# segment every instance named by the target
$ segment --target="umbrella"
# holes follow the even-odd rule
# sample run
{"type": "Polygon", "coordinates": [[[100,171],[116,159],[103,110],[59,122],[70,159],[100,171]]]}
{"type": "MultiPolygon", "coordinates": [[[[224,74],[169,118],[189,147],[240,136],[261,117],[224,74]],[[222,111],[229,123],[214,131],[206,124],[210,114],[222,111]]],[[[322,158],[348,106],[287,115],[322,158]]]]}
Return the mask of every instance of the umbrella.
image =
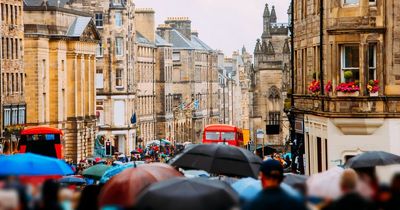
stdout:
{"type": "Polygon", "coordinates": [[[81,178],[74,176],[65,176],[58,180],[59,183],[70,184],[75,184],[79,185],[84,184],[87,182],[82,178],[81,178]]]}
{"type": "MultiPolygon", "coordinates": [[[[253,178],[243,178],[236,182],[231,185],[233,189],[237,192],[242,200],[246,201],[251,200],[256,197],[257,194],[262,190],[262,186],[260,180],[257,180],[253,178]]],[[[290,186],[284,183],[281,183],[281,187],[284,191],[290,195],[295,198],[300,199],[302,198],[301,194],[290,186]]]]}
{"type": "Polygon", "coordinates": [[[323,198],[330,198],[334,199],[340,196],[341,195],[340,184],[340,179],[344,169],[340,167],[334,167],[324,172],[312,175],[306,182],[309,196],[323,198]]]}
{"type": "Polygon", "coordinates": [[[230,176],[249,177],[257,177],[259,172],[259,168],[262,161],[261,159],[249,151],[239,147],[217,144],[201,144],[197,145],[194,145],[186,149],[180,154],[170,161],[171,165],[186,169],[195,169],[204,170],[210,173],[217,174],[221,174],[230,176]]]}
{"type": "Polygon", "coordinates": [[[95,165],[90,167],[84,170],[82,174],[85,177],[91,178],[96,180],[100,180],[105,172],[109,169],[111,168],[111,166],[102,164],[97,164],[95,165]]]}
{"type": "Polygon", "coordinates": [[[379,166],[398,164],[400,164],[400,156],[394,155],[394,154],[382,151],[369,151],[358,155],[352,158],[347,162],[345,166],[349,168],[365,168],[379,166]]]}
{"type": "Polygon", "coordinates": [[[135,209],[140,210],[157,210],[155,209],[172,210],[229,210],[238,205],[238,196],[234,190],[227,184],[223,182],[215,180],[210,180],[202,178],[196,178],[192,179],[184,178],[177,178],[150,185],[139,197],[135,209]]]}
{"type": "Polygon", "coordinates": [[[103,187],[99,197],[100,206],[115,205],[123,207],[129,207],[133,206],[136,201],[136,197],[142,190],[150,185],[150,184],[182,175],[177,171],[169,165],[158,163],[153,163],[151,164],[145,164],[141,165],[136,168],[129,168],[118,174],[109,180],[103,187]]]}
{"type": "Polygon", "coordinates": [[[134,162],[130,162],[126,164],[120,165],[115,166],[107,170],[103,175],[100,180],[100,183],[105,183],[114,176],[120,173],[126,169],[135,167],[144,163],[143,161],[138,161],[134,162]]]}
{"type": "Polygon", "coordinates": [[[205,172],[207,171],[201,170],[184,170],[183,172],[184,176],[189,178],[202,177],[210,177],[209,173],[205,172]]]}
{"type": "Polygon", "coordinates": [[[308,178],[308,176],[296,174],[290,173],[286,173],[284,177],[283,183],[286,183],[288,185],[292,186],[292,187],[299,184],[305,184],[308,178]]]}
{"type": "Polygon", "coordinates": [[[0,156],[0,176],[8,176],[12,175],[19,176],[41,176],[60,175],[60,176],[73,174],[72,168],[66,163],[62,160],[50,157],[29,153],[22,154],[18,154],[7,156],[0,156]]]}

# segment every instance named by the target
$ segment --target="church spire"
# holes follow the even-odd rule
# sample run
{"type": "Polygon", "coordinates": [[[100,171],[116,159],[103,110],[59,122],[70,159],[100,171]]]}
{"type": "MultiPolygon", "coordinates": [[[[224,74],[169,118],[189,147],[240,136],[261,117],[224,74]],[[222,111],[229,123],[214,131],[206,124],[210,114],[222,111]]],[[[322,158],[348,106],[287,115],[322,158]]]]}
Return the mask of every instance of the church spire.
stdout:
{"type": "Polygon", "coordinates": [[[277,19],[276,15],[275,6],[272,6],[272,8],[270,18],[270,22],[273,23],[277,23],[277,19]]]}
{"type": "Polygon", "coordinates": [[[263,18],[263,32],[262,36],[263,40],[271,36],[270,33],[270,21],[271,15],[269,9],[268,4],[265,4],[265,6],[263,18]]]}

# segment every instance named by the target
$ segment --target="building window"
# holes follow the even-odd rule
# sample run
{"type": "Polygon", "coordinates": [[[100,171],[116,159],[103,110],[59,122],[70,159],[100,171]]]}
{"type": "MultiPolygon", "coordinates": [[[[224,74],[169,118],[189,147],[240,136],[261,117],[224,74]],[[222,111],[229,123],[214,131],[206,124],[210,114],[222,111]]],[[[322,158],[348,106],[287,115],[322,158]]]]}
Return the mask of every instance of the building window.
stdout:
{"type": "Polygon", "coordinates": [[[14,125],[18,124],[18,108],[14,107],[16,108],[12,108],[12,112],[11,115],[12,113],[12,118],[10,119],[12,119],[11,123],[14,125]]]}
{"type": "Polygon", "coordinates": [[[269,114],[268,125],[280,125],[280,112],[270,112],[269,114]]]}
{"type": "Polygon", "coordinates": [[[96,72],[96,88],[99,89],[100,89],[104,88],[103,71],[102,69],[97,69],[96,72]]]}
{"type": "Polygon", "coordinates": [[[359,3],[359,0],[343,0],[344,5],[355,5],[359,3]]]}
{"type": "Polygon", "coordinates": [[[122,13],[120,12],[115,12],[115,25],[119,27],[123,26],[122,25],[122,13]]]}
{"type": "Polygon", "coordinates": [[[102,42],[100,42],[99,41],[98,46],[96,50],[96,57],[103,57],[103,49],[102,42]]]}
{"type": "Polygon", "coordinates": [[[123,69],[116,69],[116,79],[115,77],[116,81],[116,85],[117,89],[119,87],[123,87],[123,69]]]}
{"type": "Polygon", "coordinates": [[[9,126],[11,123],[11,109],[9,108],[5,108],[4,111],[4,120],[3,120],[4,122],[4,126],[9,126]]]}
{"type": "Polygon", "coordinates": [[[368,54],[369,61],[368,68],[369,68],[368,77],[369,80],[375,80],[376,78],[376,60],[377,62],[376,55],[376,44],[372,43],[370,45],[369,43],[368,54]]]}
{"type": "Polygon", "coordinates": [[[358,82],[359,80],[359,49],[358,45],[344,45],[346,46],[342,46],[341,51],[341,81],[344,82],[358,82]],[[347,73],[347,72],[351,72],[352,73],[347,73]]]}
{"type": "Polygon", "coordinates": [[[174,52],[172,56],[172,60],[175,61],[180,61],[180,53],[178,52],[174,52]]]}
{"type": "Polygon", "coordinates": [[[22,95],[24,92],[24,74],[22,73],[20,73],[20,91],[22,95]]]}
{"type": "Polygon", "coordinates": [[[25,107],[20,107],[19,109],[18,124],[25,124],[25,107]]]}
{"type": "Polygon", "coordinates": [[[376,5],[376,0],[369,0],[369,4],[372,5],[376,5]]]}
{"type": "Polygon", "coordinates": [[[100,27],[99,28],[103,27],[103,14],[101,13],[96,13],[95,16],[95,21],[96,27],[100,27]]]}
{"type": "Polygon", "coordinates": [[[123,38],[121,37],[117,37],[116,40],[116,45],[115,43],[116,47],[116,55],[118,56],[122,56],[123,54],[123,38]]]}

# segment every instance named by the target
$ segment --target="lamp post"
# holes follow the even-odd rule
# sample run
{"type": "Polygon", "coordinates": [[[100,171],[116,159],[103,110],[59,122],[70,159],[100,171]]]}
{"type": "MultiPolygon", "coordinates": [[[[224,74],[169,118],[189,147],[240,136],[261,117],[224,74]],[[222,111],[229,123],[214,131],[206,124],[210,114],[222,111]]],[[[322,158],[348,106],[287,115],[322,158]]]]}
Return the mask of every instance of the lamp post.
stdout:
{"type": "Polygon", "coordinates": [[[294,103],[295,81],[294,76],[295,72],[294,67],[294,0],[291,0],[290,11],[289,13],[290,17],[290,27],[289,25],[290,32],[291,54],[290,62],[291,66],[291,106],[287,113],[289,119],[290,125],[290,142],[292,158],[292,162],[291,166],[292,168],[292,172],[296,172],[297,165],[296,165],[295,161],[298,154],[298,150],[295,139],[296,138],[295,127],[295,116],[296,118],[294,111],[295,108],[294,103]]]}

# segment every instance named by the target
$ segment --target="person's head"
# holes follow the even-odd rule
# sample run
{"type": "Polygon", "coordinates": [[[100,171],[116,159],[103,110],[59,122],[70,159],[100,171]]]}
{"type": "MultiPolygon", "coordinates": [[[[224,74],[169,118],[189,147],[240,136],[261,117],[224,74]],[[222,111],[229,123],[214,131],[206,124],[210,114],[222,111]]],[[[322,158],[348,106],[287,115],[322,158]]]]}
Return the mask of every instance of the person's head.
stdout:
{"type": "Polygon", "coordinates": [[[391,181],[391,185],[390,187],[392,191],[392,192],[396,193],[400,193],[400,173],[396,173],[393,177],[391,181]]]}
{"type": "Polygon", "coordinates": [[[58,202],[58,195],[60,187],[58,182],[55,181],[50,179],[45,181],[42,187],[42,200],[45,204],[46,203],[58,202]]]}
{"type": "Polygon", "coordinates": [[[341,176],[340,183],[340,187],[343,193],[345,193],[352,192],[356,190],[358,180],[358,176],[356,172],[352,169],[345,169],[342,175],[341,176]]]}
{"type": "Polygon", "coordinates": [[[279,161],[272,159],[270,159],[265,161],[261,164],[260,171],[260,176],[262,185],[264,189],[269,188],[275,188],[279,187],[284,177],[283,172],[283,168],[279,161]]]}
{"type": "Polygon", "coordinates": [[[81,193],[79,202],[77,208],[77,210],[89,210],[93,209],[94,210],[98,209],[98,197],[101,189],[100,186],[96,185],[88,185],[83,189],[81,193]]]}

